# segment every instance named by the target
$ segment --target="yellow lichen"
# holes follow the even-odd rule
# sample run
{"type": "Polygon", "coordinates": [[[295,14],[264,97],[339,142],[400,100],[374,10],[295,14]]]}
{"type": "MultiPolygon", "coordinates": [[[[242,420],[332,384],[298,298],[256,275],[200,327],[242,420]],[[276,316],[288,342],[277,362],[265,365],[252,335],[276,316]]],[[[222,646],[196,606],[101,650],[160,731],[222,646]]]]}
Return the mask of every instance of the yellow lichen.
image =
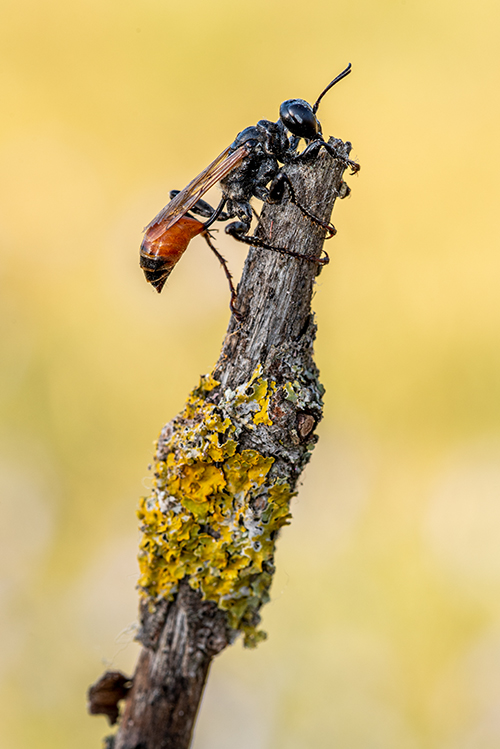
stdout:
{"type": "Polygon", "coordinates": [[[199,385],[191,394],[184,410],[173,422],[169,443],[162,445],[162,459],[155,463],[155,486],[152,496],[141,500],[138,514],[143,532],[139,558],[141,574],[139,584],[145,594],[154,599],[173,596],[181,579],[187,576],[190,586],[227,612],[229,626],[244,633],[246,646],[253,646],[266,635],[256,630],[259,607],[268,600],[272,578],[274,549],[277,531],[290,520],[289,505],[292,492],[288,483],[278,478],[268,479],[275,459],[251,449],[239,449],[237,437],[242,428],[255,429],[258,424],[270,425],[269,401],[276,387],[274,382],[264,379],[259,366],[248,382],[232,391],[227,390],[223,401],[216,406],[206,400],[207,394],[219,384],[210,376],[203,377],[199,385]]]}

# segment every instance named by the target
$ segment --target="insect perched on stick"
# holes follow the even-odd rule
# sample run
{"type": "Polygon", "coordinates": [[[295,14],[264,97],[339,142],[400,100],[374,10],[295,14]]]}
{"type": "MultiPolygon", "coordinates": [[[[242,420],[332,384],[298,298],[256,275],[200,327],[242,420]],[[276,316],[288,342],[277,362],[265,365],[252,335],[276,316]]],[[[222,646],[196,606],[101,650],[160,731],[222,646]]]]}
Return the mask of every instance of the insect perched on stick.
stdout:
{"type": "Polygon", "coordinates": [[[307,160],[314,158],[321,148],[350,168],[353,174],[359,170],[359,165],[337,152],[333,146],[324,140],[320,123],[316,116],[321,99],[338,82],[351,72],[350,64],[322,92],[313,106],[301,99],[290,99],[281,104],[278,122],[263,120],[239,133],[233,143],[182,190],[170,192],[171,200],[146,227],[141,249],[140,265],[148,282],[160,293],[171,272],[193,238],[202,235],[221,263],[230,286],[232,312],[237,314],[236,293],[226,261],[212,243],[209,227],[216,221],[236,220],[226,225],[225,232],[241,242],[323,265],[329,262],[327,253],[318,258],[311,258],[296,252],[269,244],[259,238],[249,235],[252,218],[251,198],[256,197],[264,202],[279,203],[288,189],[290,199],[307,218],[324,229],[328,238],[337,233],[331,224],[320,220],[297,201],[292,184],[280,166],[296,159],[307,160]],[[216,183],[220,184],[222,198],[215,209],[201,198],[216,183]],[[307,142],[304,150],[299,153],[297,149],[302,138],[307,142]],[[203,222],[194,217],[193,213],[207,220],[203,222]]]}

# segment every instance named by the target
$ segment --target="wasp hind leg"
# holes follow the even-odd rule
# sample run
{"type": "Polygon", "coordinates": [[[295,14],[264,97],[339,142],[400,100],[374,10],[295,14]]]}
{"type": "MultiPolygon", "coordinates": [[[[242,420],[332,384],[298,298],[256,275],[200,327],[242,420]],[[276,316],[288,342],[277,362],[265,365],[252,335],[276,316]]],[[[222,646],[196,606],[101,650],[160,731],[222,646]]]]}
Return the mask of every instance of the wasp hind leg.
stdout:
{"type": "Polygon", "coordinates": [[[237,319],[241,319],[241,315],[238,309],[237,302],[237,295],[230,270],[225,259],[217,249],[211,240],[210,234],[207,229],[202,235],[205,239],[208,245],[219,261],[223,269],[229,284],[231,297],[230,302],[230,307],[231,311],[237,319]]]}
{"type": "MultiPolygon", "coordinates": [[[[223,269],[229,284],[231,297],[230,302],[230,309],[237,319],[242,318],[237,307],[237,296],[230,270],[225,259],[212,242],[208,227],[217,220],[224,221],[228,220],[230,216],[222,211],[227,201],[224,197],[215,209],[207,202],[201,199],[197,201],[186,215],[190,217],[190,212],[209,219],[204,223],[204,230],[202,235],[210,248],[219,261],[223,269]]],[[[180,191],[173,189],[170,193],[170,199],[173,199],[180,191]]]]}

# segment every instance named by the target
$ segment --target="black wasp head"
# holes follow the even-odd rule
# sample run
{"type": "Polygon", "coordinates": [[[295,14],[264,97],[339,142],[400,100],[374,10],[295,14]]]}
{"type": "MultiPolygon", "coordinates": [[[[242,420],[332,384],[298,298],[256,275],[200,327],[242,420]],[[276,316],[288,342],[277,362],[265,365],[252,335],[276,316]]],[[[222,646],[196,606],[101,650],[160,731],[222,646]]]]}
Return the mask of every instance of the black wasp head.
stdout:
{"type": "Polygon", "coordinates": [[[311,105],[302,99],[291,99],[282,103],[280,107],[280,118],[285,126],[292,135],[309,140],[315,139],[321,131],[320,125],[314,113],[311,105]]]}
{"type": "Polygon", "coordinates": [[[349,64],[346,69],[339,74],[322,92],[313,106],[301,99],[294,99],[288,100],[282,103],[280,109],[280,118],[285,126],[292,135],[309,140],[322,137],[321,126],[315,115],[319,106],[321,100],[326,93],[337,83],[350,73],[351,69],[351,64],[349,64]]]}

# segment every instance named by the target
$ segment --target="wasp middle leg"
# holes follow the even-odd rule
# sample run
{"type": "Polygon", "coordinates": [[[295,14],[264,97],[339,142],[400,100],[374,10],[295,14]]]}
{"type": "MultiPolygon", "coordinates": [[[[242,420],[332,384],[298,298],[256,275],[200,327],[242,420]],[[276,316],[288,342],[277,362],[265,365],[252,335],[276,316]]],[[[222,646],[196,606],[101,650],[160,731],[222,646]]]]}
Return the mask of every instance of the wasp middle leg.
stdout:
{"type": "MultiPolygon", "coordinates": [[[[226,221],[231,217],[226,213],[223,210],[226,200],[223,198],[220,202],[217,208],[213,208],[209,203],[201,199],[197,201],[189,211],[203,217],[210,219],[205,224],[205,228],[208,228],[215,220],[226,221]]],[[[178,190],[171,190],[169,195],[171,200],[181,191],[178,190]]]]}
{"type": "Polygon", "coordinates": [[[336,228],[330,222],[326,222],[320,219],[303,206],[297,199],[292,183],[287,175],[281,170],[276,176],[269,189],[268,203],[279,203],[282,201],[286,186],[290,193],[290,199],[308,219],[325,230],[327,239],[333,237],[337,232],[336,228]]]}
{"type": "MultiPolygon", "coordinates": [[[[209,203],[201,199],[199,199],[186,215],[189,217],[191,212],[199,216],[209,218],[204,224],[204,229],[201,233],[208,245],[219,261],[225,273],[230,289],[230,308],[235,317],[240,318],[237,306],[237,296],[233,281],[232,275],[230,271],[226,260],[213,244],[209,228],[216,220],[223,221],[229,220],[230,216],[223,211],[226,201],[224,197],[220,202],[217,208],[213,208],[209,203]]],[[[170,199],[173,199],[179,192],[177,189],[170,192],[170,199]]]]}

